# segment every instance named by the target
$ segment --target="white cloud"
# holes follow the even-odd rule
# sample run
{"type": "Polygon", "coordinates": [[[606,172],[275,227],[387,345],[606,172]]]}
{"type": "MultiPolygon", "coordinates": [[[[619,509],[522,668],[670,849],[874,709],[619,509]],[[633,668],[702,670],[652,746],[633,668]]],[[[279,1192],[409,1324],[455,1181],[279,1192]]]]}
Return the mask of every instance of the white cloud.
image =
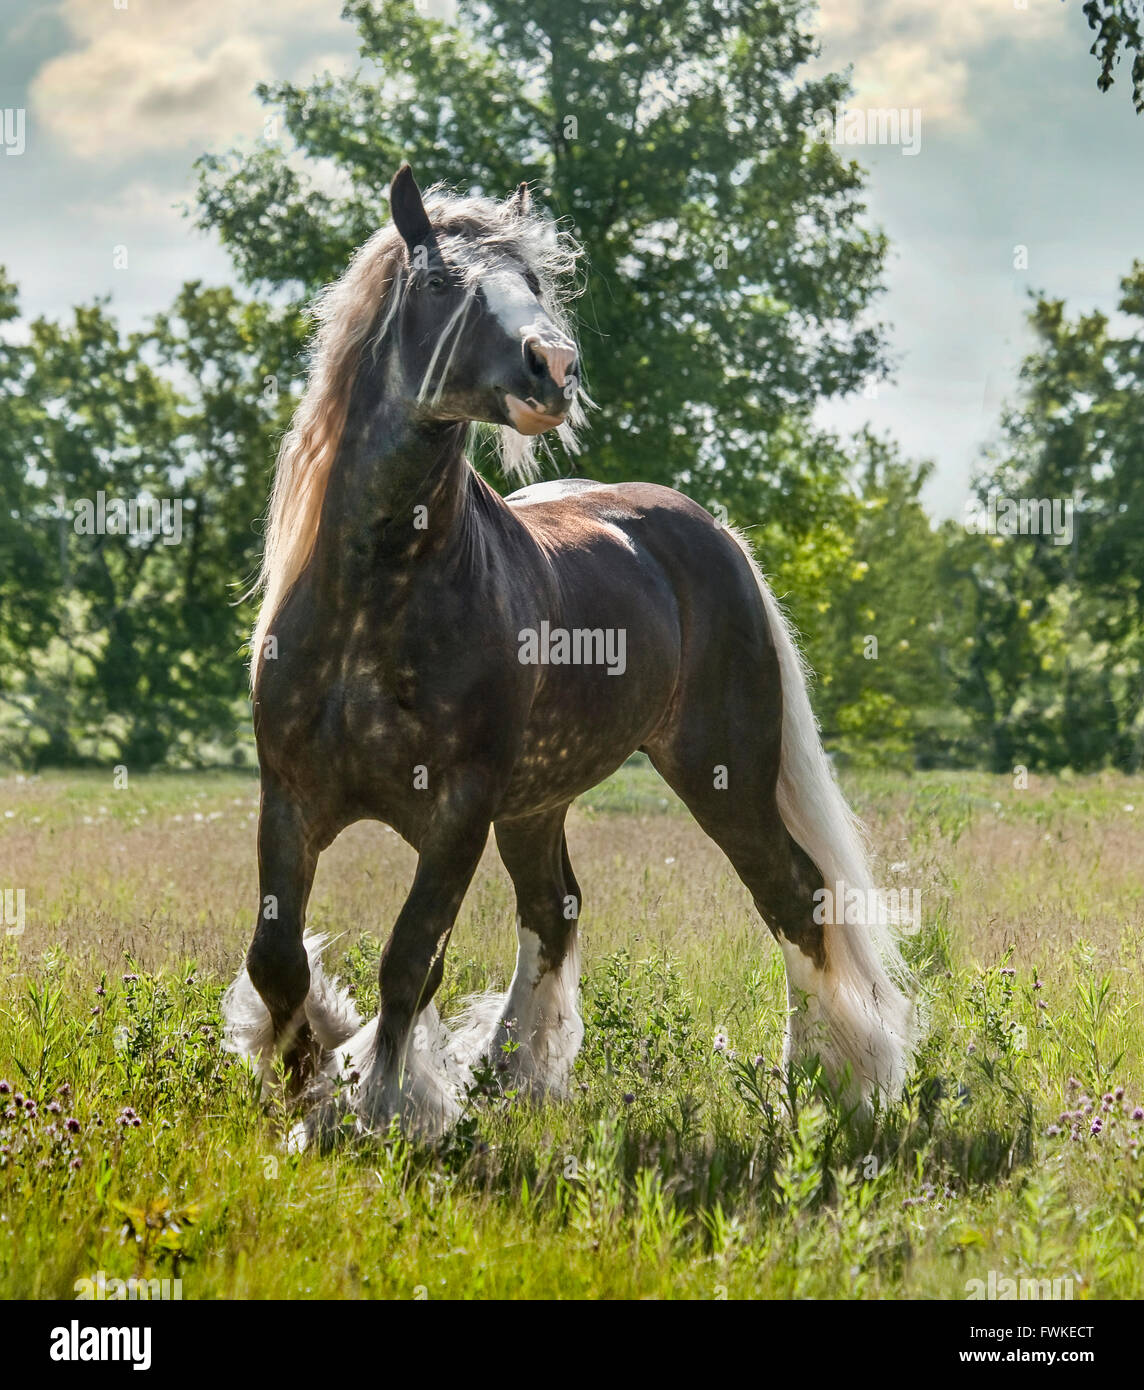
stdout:
{"type": "Polygon", "coordinates": [[[1028,0],[1028,8],[1018,8],[1012,0],[820,0],[819,24],[826,66],[835,68],[854,63],[855,106],[920,109],[927,121],[970,124],[974,115],[968,108],[968,85],[975,58],[989,45],[1039,42],[1064,32],[1069,18],[1059,0],[1028,0]]]}
{"type": "Polygon", "coordinates": [[[115,10],[109,0],[64,0],[61,11],[77,47],[46,62],[31,84],[32,103],[40,122],[65,149],[79,158],[116,162],[157,150],[200,149],[259,133],[264,112],[252,93],[256,83],[274,74],[274,53],[289,39],[323,40],[347,28],[339,19],[339,0],[229,0],[186,0],[148,5],[144,0],[128,0],[129,9],[115,10]]]}

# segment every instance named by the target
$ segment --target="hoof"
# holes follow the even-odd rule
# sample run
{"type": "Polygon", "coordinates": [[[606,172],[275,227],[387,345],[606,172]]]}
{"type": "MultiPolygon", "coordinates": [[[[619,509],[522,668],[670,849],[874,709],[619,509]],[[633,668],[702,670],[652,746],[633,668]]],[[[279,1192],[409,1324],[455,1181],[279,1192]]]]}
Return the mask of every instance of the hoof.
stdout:
{"type": "Polygon", "coordinates": [[[290,1100],[300,1099],[321,1072],[324,1060],[322,1048],[315,1038],[308,1022],[304,1022],[283,1054],[283,1062],[287,1076],[286,1093],[290,1100]]]}

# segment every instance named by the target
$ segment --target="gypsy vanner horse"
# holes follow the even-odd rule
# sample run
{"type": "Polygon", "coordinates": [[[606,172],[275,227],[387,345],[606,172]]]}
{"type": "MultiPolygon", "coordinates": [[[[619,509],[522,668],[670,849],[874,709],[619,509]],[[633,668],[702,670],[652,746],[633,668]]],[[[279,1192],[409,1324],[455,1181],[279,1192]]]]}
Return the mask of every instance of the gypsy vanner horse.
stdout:
{"type": "Polygon", "coordinates": [[[511,474],[530,476],[535,435],[554,429],[570,447],[583,420],[577,351],[560,295],[579,251],[518,189],[506,202],[420,192],[407,164],[390,185],[391,224],[371,237],[321,299],[310,380],[277,460],[260,582],[264,596],[252,645],[253,710],[262,781],[258,836],[260,910],[245,967],[225,998],[229,1045],[271,1076],[279,1054],[296,1090],[311,1098],[302,1141],[340,1124],[438,1134],[456,1118],[477,1058],[507,1062],[506,1084],[529,1096],[562,1092],[583,1035],[578,1008],[580,894],[563,829],[570,804],[641,749],[727,856],[783,951],[789,987],[786,1061],[816,1053],[828,1078],[860,1108],[901,1088],[915,1036],[914,1009],[892,927],[880,912],[860,924],[816,911],[823,890],[875,892],[861,831],[837,786],[807,695],[805,672],[789,627],[743,539],[677,490],[644,483],[604,485],[581,479],[530,485],[502,499],[469,464],[464,450],[475,421],[499,426],[502,461],[511,474]],[[416,875],[381,958],[379,1015],[363,1025],[348,995],[321,970],[322,939],[303,932],[317,857],[346,826],[365,817],[387,822],[418,852],[416,875]],[[455,919],[491,828],[516,892],[519,954],[507,995],[487,997],[446,1029],[433,1003],[455,919]],[[576,661],[526,639],[542,632],[578,642],[576,661]],[[623,645],[624,663],[601,659],[623,645]]]}

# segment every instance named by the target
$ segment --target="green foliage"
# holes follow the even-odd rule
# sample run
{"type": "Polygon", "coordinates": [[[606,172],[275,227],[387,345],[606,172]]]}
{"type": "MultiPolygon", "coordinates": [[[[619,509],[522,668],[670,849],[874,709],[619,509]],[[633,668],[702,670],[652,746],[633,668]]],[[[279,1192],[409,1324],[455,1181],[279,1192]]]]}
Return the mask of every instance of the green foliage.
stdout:
{"type": "Polygon", "coordinates": [[[1144,315],[1144,264],[1138,262],[1121,282],[1120,311],[1130,321],[1123,335],[1113,332],[1106,316],[1097,312],[1069,321],[1062,302],[1038,298],[1029,317],[1039,344],[1022,365],[1022,396],[1004,417],[1004,444],[989,457],[975,488],[983,506],[991,497],[1057,499],[1074,507],[1072,543],[1059,545],[1052,536],[951,535],[946,572],[971,593],[970,643],[958,683],[957,702],[970,712],[996,767],[1095,768],[1108,764],[1127,770],[1139,768],[1144,750],[1144,477],[1138,464],[1144,445],[1144,367],[1137,324],[1144,315]]]}
{"type": "Polygon", "coordinates": [[[1083,11],[1090,28],[1097,33],[1090,52],[1099,58],[1100,74],[1097,84],[1100,91],[1107,92],[1114,83],[1114,69],[1123,55],[1134,52],[1131,74],[1133,103],[1138,114],[1144,114],[1144,3],[1140,0],[1086,0],[1083,11]]]}
{"type": "Polygon", "coordinates": [[[240,583],[256,567],[257,539],[251,525],[264,506],[275,435],[286,423],[290,395],[266,388],[268,381],[289,383],[282,352],[290,336],[272,310],[240,303],[232,291],[187,284],[169,312],[159,315],[147,330],[124,336],[102,302],[76,309],[72,323],[32,322],[27,343],[0,347],[0,466],[6,503],[0,528],[0,650],[4,655],[0,685],[0,757],[26,765],[84,760],[122,763],[135,770],[161,761],[197,763],[232,747],[243,704],[242,642],[252,614],[236,604],[240,583]],[[159,535],[88,534],[76,504],[96,505],[101,492],[110,503],[159,498],[180,506],[181,538],[170,545],[159,535]]]}
{"type": "MultiPolygon", "coordinates": [[[[818,138],[814,114],[846,100],[845,78],[809,70],[816,49],[804,0],[671,0],[662,4],[462,3],[456,27],[424,18],[409,0],[351,0],[344,12],[359,32],[363,64],[353,75],[263,86],[268,126],[256,148],[200,160],[199,223],[220,236],[257,299],[192,283],[142,331],[124,334],[103,301],[78,308],[67,322],[37,321],[0,339],[0,758],[30,768],[65,763],[190,766],[250,758],[243,650],[253,613],[241,594],[255,571],[273,455],[305,379],[306,301],[386,217],[385,187],[405,157],[423,178],[502,197],[524,177],[589,252],[579,305],[590,388],[599,404],[582,458],[557,464],[603,480],[642,479],[675,485],[742,527],[800,631],[828,748],[855,765],[1137,769],[1144,754],[1144,474],[1140,334],[1042,297],[1030,313],[1039,344],[1022,367],[1021,394],[1005,415],[1003,444],[983,461],[976,497],[1066,499],[1075,504],[1076,541],[980,535],[928,519],[920,497],[931,471],[868,433],[843,443],[813,426],[814,406],[885,374],[884,328],[871,320],[887,245],[863,220],[863,171],[818,138]],[[109,498],[179,501],[183,540],[77,533],[73,508],[102,494],[109,498]]],[[[1137,5],[1088,4],[1107,83],[1121,47],[1140,49],[1137,5]]],[[[1122,281],[1120,309],[1132,321],[1144,317],[1144,266],[1122,281]]],[[[19,319],[17,289],[0,271],[0,327],[19,319]]]]}

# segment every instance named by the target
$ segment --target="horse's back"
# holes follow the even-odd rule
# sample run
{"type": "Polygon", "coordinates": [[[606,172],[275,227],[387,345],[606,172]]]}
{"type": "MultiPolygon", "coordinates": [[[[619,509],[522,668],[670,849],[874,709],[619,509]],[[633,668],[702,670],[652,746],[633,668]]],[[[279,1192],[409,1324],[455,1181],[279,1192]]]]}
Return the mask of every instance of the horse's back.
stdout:
{"type": "Polygon", "coordinates": [[[631,554],[655,565],[669,581],[673,590],[712,590],[711,597],[725,605],[738,599],[753,611],[758,607],[756,582],[744,553],[730,532],[703,507],[679,491],[658,484],[639,482],[607,484],[588,479],[570,478],[537,483],[514,492],[505,499],[526,527],[553,548],[582,548],[595,537],[620,541],[631,554]]]}
{"type": "Polygon", "coordinates": [[[659,650],[668,655],[675,687],[704,671],[717,671],[722,679],[731,664],[753,690],[775,683],[774,649],[756,574],[746,551],[734,533],[692,499],[673,489],[650,483],[604,484],[584,479],[568,479],[524,488],[509,499],[513,512],[542,545],[551,566],[560,576],[559,591],[570,626],[612,624],[628,629],[633,650],[659,650]]]}

